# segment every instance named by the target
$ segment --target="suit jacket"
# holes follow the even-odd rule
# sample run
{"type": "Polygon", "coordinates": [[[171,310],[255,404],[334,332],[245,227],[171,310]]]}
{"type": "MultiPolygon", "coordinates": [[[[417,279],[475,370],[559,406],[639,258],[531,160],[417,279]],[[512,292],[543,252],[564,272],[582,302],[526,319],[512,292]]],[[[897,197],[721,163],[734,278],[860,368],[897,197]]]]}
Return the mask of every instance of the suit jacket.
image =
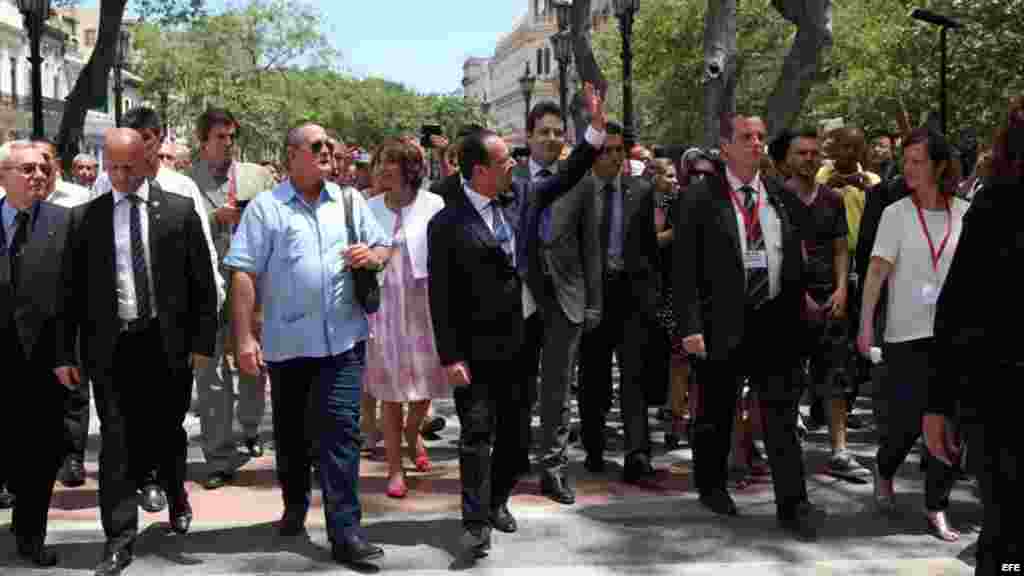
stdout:
{"type": "Polygon", "coordinates": [[[56,346],[58,305],[63,294],[61,287],[70,268],[71,216],[70,209],[46,202],[38,202],[32,211],[31,228],[22,249],[22,270],[16,289],[13,293],[5,251],[0,251],[0,255],[4,260],[0,265],[0,318],[6,324],[8,318],[13,318],[13,324],[3,329],[15,331],[5,336],[18,338],[26,359],[50,368],[57,366],[59,360],[56,346]]]}
{"type": "MultiPolygon", "coordinates": [[[[213,357],[218,326],[217,296],[212,271],[212,258],[191,199],[163,191],[154,181],[150,181],[149,214],[149,241],[153,288],[162,338],[170,367],[187,365],[190,352],[213,357]]],[[[62,312],[65,327],[61,336],[65,355],[74,348],[74,337],[80,333],[82,354],[87,370],[94,375],[109,373],[122,323],[118,315],[113,221],[114,213],[113,194],[108,192],[75,209],[76,230],[72,280],[65,285],[67,309],[62,312]]]]}
{"type": "MultiPolygon", "coordinates": [[[[593,183],[590,178],[584,178],[566,194],[551,204],[552,241],[548,243],[540,241],[530,263],[531,285],[545,290],[544,273],[545,268],[550,271],[555,292],[553,296],[568,319],[575,324],[581,324],[584,320],[584,310],[588,308],[597,309],[603,277],[600,256],[600,244],[596,233],[600,220],[593,183]]],[[[515,179],[522,182],[529,182],[529,167],[519,166],[512,171],[515,179]]],[[[568,170],[567,162],[559,162],[557,170],[568,170]]],[[[539,298],[541,293],[534,293],[539,298]]]]}
{"type": "Polygon", "coordinates": [[[514,361],[519,355],[524,339],[522,284],[529,281],[530,255],[537,251],[539,211],[573,188],[587,172],[597,155],[597,150],[585,143],[577,146],[569,160],[567,170],[535,183],[514,179],[509,191],[500,198],[506,223],[515,235],[516,262],[506,255],[465,193],[461,189],[431,221],[428,227],[428,260],[430,305],[435,336],[441,363],[446,366],[462,361],[474,362],[514,361]]]}
{"type": "MultiPolygon", "coordinates": [[[[658,250],[654,219],[654,199],[653,186],[645,180],[628,176],[620,177],[623,194],[623,255],[625,268],[632,290],[632,296],[629,302],[604,302],[603,281],[607,271],[607,256],[610,233],[610,222],[611,206],[605,193],[598,187],[602,185],[593,175],[588,180],[594,195],[594,206],[599,224],[595,234],[599,241],[595,258],[600,279],[596,307],[603,311],[606,306],[630,306],[635,318],[653,321],[657,305],[657,295],[659,276],[657,264],[658,250]]],[[[646,342],[647,338],[645,334],[641,342],[646,342]]]]}
{"type": "MultiPolygon", "coordinates": [[[[745,325],[746,299],[746,279],[736,218],[737,214],[724,175],[720,173],[688,188],[680,197],[674,230],[673,302],[681,336],[703,334],[709,359],[726,360],[743,339],[745,325]]],[[[788,194],[773,180],[763,179],[768,201],[780,218],[783,256],[780,292],[771,304],[779,319],[778,333],[781,341],[785,335],[797,333],[802,327],[801,313],[806,282],[799,226],[801,210],[794,195],[788,194]]],[[[800,347],[779,344],[777,348],[781,356],[797,355],[800,347]]]]}

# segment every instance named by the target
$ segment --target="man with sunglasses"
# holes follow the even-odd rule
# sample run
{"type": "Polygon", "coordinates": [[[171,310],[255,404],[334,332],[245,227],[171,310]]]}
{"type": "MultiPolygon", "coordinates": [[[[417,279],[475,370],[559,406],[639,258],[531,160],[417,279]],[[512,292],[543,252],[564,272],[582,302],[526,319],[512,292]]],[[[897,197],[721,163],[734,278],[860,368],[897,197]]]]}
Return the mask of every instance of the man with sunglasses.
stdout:
{"type": "Polygon", "coordinates": [[[369,330],[365,311],[357,298],[353,269],[381,270],[391,255],[391,237],[380,228],[361,193],[351,188],[341,188],[328,180],[332,169],[332,152],[325,129],[312,123],[292,129],[287,138],[288,179],[273,189],[259,194],[246,209],[223,265],[233,271],[231,300],[240,371],[255,378],[268,372],[270,376],[277,472],[285,508],[278,530],[283,537],[302,536],[312,494],[307,418],[310,397],[315,395],[320,445],[320,477],[328,535],[335,561],[358,566],[383,556],[383,549],[369,543],[361,527],[361,508],[358,496],[360,442],[359,418],[362,376],[369,330]],[[265,313],[261,333],[253,317],[258,302],[265,313]]]}
{"type": "MultiPolygon", "coordinates": [[[[53,368],[62,363],[55,345],[60,331],[56,311],[60,305],[62,293],[59,288],[66,278],[64,271],[72,235],[70,210],[45,201],[52,164],[33,146],[26,142],[15,142],[5,146],[8,153],[0,162],[2,184],[7,193],[0,201],[0,348],[3,352],[5,373],[18,380],[17,385],[5,387],[4,400],[8,409],[31,415],[33,422],[31,438],[13,442],[13,453],[5,455],[6,478],[17,494],[12,521],[16,538],[18,555],[37,566],[57,565],[57,554],[44,546],[49,505],[57,472],[63,458],[62,410],[64,390],[55,376],[53,368]]],[[[13,426],[20,418],[6,416],[0,428],[4,438],[13,439],[24,433],[13,426]]]]}
{"type": "MultiPolygon", "coordinates": [[[[235,377],[228,359],[232,354],[234,340],[229,321],[230,287],[227,292],[218,329],[215,361],[197,374],[203,454],[207,465],[207,476],[203,483],[205,490],[217,490],[233,481],[237,469],[246,463],[246,457],[259,458],[264,454],[259,429],[265,412],[266,384],[265,375],[238,374],[236,406],[235,377]],[[242,428],[246,455],[237,450],[233,425],[235,413],[242,428]]],[[[222,264],[246,203],[260,193],[277,185],[271,173],[261,165],[235,161],[235,145],[239,124],[229,110],[209,109],[198,118],[196,132],[200,143],[199,158],[189,174],[199,188],[201,204],[210,218],[218,272],[229,282],[231,273],[222,264]]]]}

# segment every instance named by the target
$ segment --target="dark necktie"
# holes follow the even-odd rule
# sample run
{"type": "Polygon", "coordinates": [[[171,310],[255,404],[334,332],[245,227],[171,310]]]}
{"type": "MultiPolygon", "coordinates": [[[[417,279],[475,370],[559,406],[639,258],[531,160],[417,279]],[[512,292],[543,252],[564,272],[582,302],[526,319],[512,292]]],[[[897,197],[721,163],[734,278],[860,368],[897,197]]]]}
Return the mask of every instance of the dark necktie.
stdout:
{"type": "Polygon", "coordinates": [[[130,222],[130,237],[132,261],[132,270],[134,280],[138,319],[149,319],[151,315],[150,294],[150,285],[146,265],[145,250],[142,237],[141,214],[140,204],[144,201],[137,194],[131,194],[126,197],[131,201],[130,222]]]}
{"type": "MultiPolygon", "coordinates": [[[[756,193],[754,189],[749,186],[744,186],[739,190],[744,196],[744,207],[750,218],[755,224],[747,229],[747,252],[765,252],[765,242],[759,216],[754,212],[757,210],[756,193]]],[[[755,267],[747,270],[747,304],[756,309],[764,304],[770,297],[770,291],[769,276],[767,267],[755,267]]]]}
{"type": "Polygon", "coordinates": [[[18,285],[22,256],[22,248],[27,238],[29,226],[30,214],[26,209],[18,212],[15,218],[16,225],[14,233],[11,240],[8,252],[11,278],[11,286],[16,292],[18,285]]]}
{"type": "MultiPolygon", "coordinates": [[[[551,219],[551,207],[549,206],[542,211],[540,219],[540,238],[546,243],[550,243],[552,238],[551,219]]],[[[539,171],[535,180],[540,181],[546,179],[552,176],[552,172],[545,168],[539,171]]]]}

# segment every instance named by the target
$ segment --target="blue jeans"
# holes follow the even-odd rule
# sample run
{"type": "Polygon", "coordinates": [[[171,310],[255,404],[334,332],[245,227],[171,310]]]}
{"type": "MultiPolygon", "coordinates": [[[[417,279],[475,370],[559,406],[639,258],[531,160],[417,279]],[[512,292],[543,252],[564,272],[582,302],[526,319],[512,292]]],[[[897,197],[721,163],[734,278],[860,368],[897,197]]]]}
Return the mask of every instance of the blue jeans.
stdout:
{"type": "Polygon", "coordinates": [[[281,486],[286,512],[305,516],[311,501],[311,461],[306,418],[311,394],[316,394],[313,405],[317,407],[320,447],[320,478],[328,536],[332,542],[339,542],[358,531],[361,519],[361,510],[358,493],[360,444],[359,429],[361,381],[365,363],[365,342],[360,342],[350,350],[336,356],[321,358],[298,358],[268,364],[271,386],[277,476],[281,486]]]}

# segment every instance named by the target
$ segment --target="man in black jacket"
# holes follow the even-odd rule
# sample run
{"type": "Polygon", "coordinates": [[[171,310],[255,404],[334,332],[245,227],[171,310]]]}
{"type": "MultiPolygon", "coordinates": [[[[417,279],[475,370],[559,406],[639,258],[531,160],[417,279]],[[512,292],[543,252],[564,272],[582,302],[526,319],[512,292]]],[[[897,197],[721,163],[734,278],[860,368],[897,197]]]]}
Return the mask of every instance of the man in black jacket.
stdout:
{"type": "Polygon", "coordinates": [[[0,348],[3,352],[5,373],[13,386],[5,386],[4,400],[9,412],[17,411],[32,419],[32,438],[17,440],[22,431],[14,428],[24,420],[9,413],[5,418],[4,437],[13,440],[14,451],[5,458],[8,481],[17,493],[13,516],[18,555],[40,566],[54,566],[57,562],[56,552],[44,546],[49,505],[58,469],[63,459],[63,390],[54,373],[54,368],[63,361],[54,345],[58,333],[57,311],[68,266],[72,227],[70,210],[43,201],[47,194],[47,178],[54,167],[31,144],[22,142],[11,145],[11,154],[2,164],[5,197],[0,200],[0,348]]]}
{"type": "Polygon", "coordinates": [[[168,193],[141,176],[144,147],[141,135],[132,129],[112,129],[106,134],[104,165],[111,178],[113,191],[73,210],[77,222],[72,277],[66,284],[58,345],[64,365],[57,370],[62,380],[70,380],[77,369],[71,366],[76,334],[80,333],[82,358],[92,383],[103,436],[100,460],[100,509],[107,545],[96,576],[117,576],[131,562],[138,521],[136,480],[155,466],[168,498],[171,529],[181,534],[188,531],[193,515],[184,486],[187,439],[182,425],[191,400],[192,370],[206,364],[214,352],[218,315],[211,256],[191,199],[168,193]]]}
{"type": "Polygon", "coordinates": [[[490,527],[510,533],[518,529],[506,503],[528,457],[528,446],[522,442],[527,381],[522,359],[526,318],[536,312],[535,287],[529,285],[530,252],[536,249],[540,211],[569,190],[586,174],[604,141],[605,120],[600,98],[592,95],[593,124],[587,138],[570,157],[568,169],[538,182],[512,182],[511,173],[514,163],[504,142],[495,133],[485,130],[464,139],[460,167],[467,184],[429,223],[430,306],[440,360],[447,371],[461,424],[460,469],[462,483],[463,545],[474,556],[484,556],[490,548],[490,527]]]}
{"type": "Polygon", "coordinates": [[[795,418],[798,389],[794,376],[800,348],[779,335],[800,333],[802,326],[801,312],[806,285],[799,227],[801,210],[794,195],[784,193],[774,181],[762,180],[758,172],[767,128],[758,117],[736,116],[726,124],[722,143],[725,171],[690,188],[681,198],[674,231],[674,307],[688,353],[704,358],[696,368],[701,375],[703,413],[695,423],[694,452],[696,481],[701,503],[718,514],[735,515],[737,508],[726,490],[728,456],[738,390],[747,377],[758,395],[774,485],[778,520],[783,528],[801,538],[813,539],[821,512],[808,502],[802,453],[796,434],[795,418]]]}

